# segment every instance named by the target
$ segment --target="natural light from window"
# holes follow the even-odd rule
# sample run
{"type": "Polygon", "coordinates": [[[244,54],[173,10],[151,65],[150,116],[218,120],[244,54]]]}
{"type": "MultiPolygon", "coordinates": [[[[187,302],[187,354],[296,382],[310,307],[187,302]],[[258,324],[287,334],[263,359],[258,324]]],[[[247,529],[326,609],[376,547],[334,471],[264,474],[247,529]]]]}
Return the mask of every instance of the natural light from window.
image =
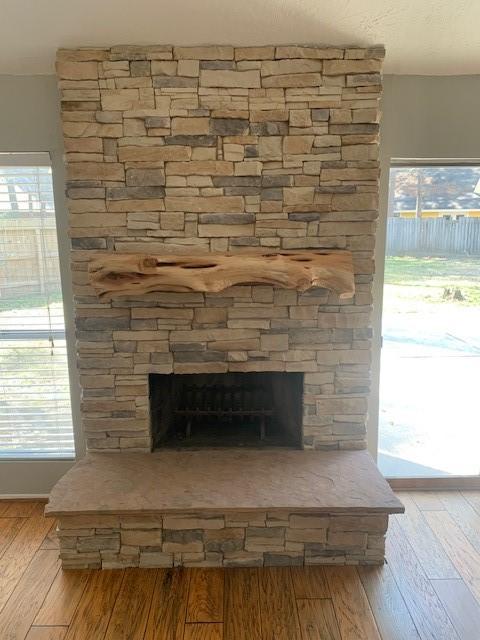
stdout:
{"type": "Polygon", "coordinates": [[[480,436],[478,410],[480,371],[480,189],[480,167],[468,165],[442,166],[407,166],[392,166],[390,177],[382,332],[383,338],[381,370],[379,439],[379,467],[387,477],[474,476],[480,474],[480,436]]]}
{"type": "Polygon", "coordinates": [[[23,166],[19,155],[0,154],[0,458],[54,458],[73,457],[74,448],[65,334],[51,168],[48,164],[36,166],[23,166]]]}

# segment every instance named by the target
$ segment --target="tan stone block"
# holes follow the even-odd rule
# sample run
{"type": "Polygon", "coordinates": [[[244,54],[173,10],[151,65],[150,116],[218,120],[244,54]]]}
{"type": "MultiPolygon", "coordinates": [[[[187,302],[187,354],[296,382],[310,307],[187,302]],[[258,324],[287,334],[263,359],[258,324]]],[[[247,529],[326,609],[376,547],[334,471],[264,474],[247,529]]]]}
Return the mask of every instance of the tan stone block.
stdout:
{"type": "Polygon", "coordinates": [[[262,169],[263,165],[262,162],[254,160],[247,160],[243,162],[235,162],[234,175],[237,176],[258,176],[262,175],[262,169]]]}
{"type": "Polygon", "coordinates": [[[377,160],[378,156],[378,146],[374,144],[363,145],[353,145],[343,146],[341,152],[342,156],[342,160],[349,161],[377,160]]]}
{"type": "Polygon", "coordinates": [[[169,60],[165,61],[155,61],[155,60],[151,62],[151,72],[152,76],[160,75],[173,76],[177,75],[177,62],[169,60]]]}
{"type": "Polygon", "coordinates": [[[344,398],[346,397],[325,397],[317,399],[316,405],[317,413],[320,415],[328,415],[341,414],[345,415],[352,414],[365,414],[367,410],[367,403],[366,398],[362,397],[344,398]]]}
{"type": "Polygon", "coordinates": [[[131,310],[131,319],[144,318],[180,319],[189,320],[193,318],[193,309],[173,308],[147,307],[149,308],[137,308],[133,307],[131,310]]]}
{"type": "MultiPolygon", "coordinates": [[[[318,307],[313,305],[309,306],[305,306],[293,307],[290,310],[290,318],[297,320],[317,320],[318,316],[318,307]]],[[[332,313],[327,315],[333,315],[332,313]]]]}
{"type": "Polygon", "coordinates": [[[261,350],[266,351],[288,351],[288,334],[262,334],[260,340],[261,350]]]}
{"type": "Polygon", "coordinates": [[[62,533],[64,529],[70,530],[71,529],[113,529],[119,527],[119,516],[95,515],[82,515],[80,516],[63,516],[59,518],[59,528],[62,533]]]}
{"type": "Polygon", "coordinates": [[[244,160],[244,146],[235,144],[223,144],[223,156],[225,160],[230,161],[240,161],[240,162],[244,160]]]}
{"type": "Polygon", "coordinates": [[[95,230],[98,230],[97,236],[101,232],[104,234],[114,234],[119,233],[119,228],[124,226],[126,231],[126,214],[120,214],[116,213],[110,214],[103,213],[100,217],[98,213],[86,213],[82,214],[75,214],[70,216],[71,237],[90,237],[95,230]],[[77,230],[83,227],[85,231],[81,233],[77,230]],[[87,234],[87,229],[90,229],[90,234],[87,234]],[[75,228],[75,234],[72,232],[75,228]]]}
{"type": "Polygon", "coordinates": [[[262,160],[282,160],[282,138],[279,136],[260,136],[258,143],[259,158],[262,160]]]}
{"type": "Polygon", "coordinates": [[[290,542],[313,543],[325,543],[327,539],[327,530],[320,528],[308,528],[304,529],[294,528],[286,529],[286,540],[290,542]]]}
{"type": "Polygon", "coordinates": [[[173,53],[175,59],[215,60],[233,60],[234,56],[234,50],[232,46],[228,46],[204,46],[182,47],[174,47],[173,53]]]}
{"type": "Polygon", "coordinates": [[[174,373],[178,374],[217,373],[226,373],[228,369],[228,366],[226,362],[204,362],[199,364],[189,363],[174,363],[174,373]]]}
{"type": "MultiPolygon", "coordinates": [[[[326,530],[328,528],[330,521],[330,517],[326,516],[307,514],[294,514],[296,513],[290,515],[289,522],[289,526],[294,529],[322,529],[326,530]]],[[[305,375],[311,375],[310,373],[305,375]]]]}
{"type": "Polygon", "coordinates": [[[315,188],[313,187],[288,187],[283,189],[284,201],[285,205],[308,204],[313,203],[315,188]]]}
{"type": "Polygon", "coordinates": [[[163,526],[165,529],[174,530],[207,529],[209,530],[214,529],[223,529],[225,526],[224,518],[219,516],[211,516],[207,517],[199,514],[188,514],[184,515],[165,515],[163,521],[163,526]]]}
{"type": "Polygon", "coordinates": [[[261,527],[265,526],[267,516],[266,512],[254,511],[245,511],[241,512],[228,512],[225,514],[226,524],[227,527],[261,527]]]}
{"type": "Polygon", "coordinates": [[[173,230],[184,230],[184,214],[179,212],[162,212],[160,215],[160,225],[162,229],[173,230]]]}
{"type": "Polygon", "coordinates": [[[69,199],[68,202],[68,206],[70,213],[99,212],[103,212],[106,208],[105,204],[105,200],[93,199],[77,199],[73,200],[69,199]]]}
{"type": "MultiPolygon", "coordinates": [[[[230,352],[235,351],[254,351],[260,349],[260,341],[257,339],[244,339],[242,340],[227,340],[211,342],[208,345],[209,349],[216,351],[226,351],[230,352]]],[[[242,361],[245,359],[241,359],[238,361],[242,361]]]]}
{"type": "Polygon", "coordinates": [[[244,362],[248,360],[248,353],[245,351],[229,351],[227,355],[227,360],[230,362],[244,362]]]}
{"type": "Polygon", "coordinates": [[[236,329],[217,328],[215,329],[206,329],[180,330],[171,332],[170,337],[170,342],[211,342],[217,340],[231,340],[249,338],[257,338],[260,332],[258,330],[246,329],[236,329]]]}
{"type": "Polygon", "coordinates": [[[230,371],[247,372],[251,372],[258,371],[256,372],[269,371],[285,371],[285,364],[281,362],[270,361],[266,361],[258,360],[259,361],[239,362],[235,362],[230,363],[229,369],[230,371]]]}
{"type": "Polygon", "coordinates": [[[288,315],[286,307],[274,306],[269,307],[251,306],[239,307],[230,307],[228,310],[229,319],[237,319],[254,318],[257,320],[261,318],[286,318],[288,315]]]}
{"type": "Polygon", "coordinates": [[[367,534],[360,532],[348,531],[350,532],[332,531],[329,530],[328,535],[328,548],[335,548],[344,549],[353,548],[366,548],[367,542],[367,534]]]}
{"type": "Polygon", "coordinates": [[[250,237],[254,235],[255,224],[249,224],[225,225],[209,224],[198,224],[198,233],[199,237],[218,237],[216,238],[225,237],[250,237]]]}
{"type": "Polygon", "coordinates": [[[358,74],[378,72],[381,70],[381,61],[374,59],[367,59],[363,60],[325,60],[323,70],[324,75],[336,75],[353,74],[358,73],[358,74]]]}
{"type": "Polygon", "coordinates": [[[342,49],[338,48],[299,46],[288,45],[286,46],[280,46],[276,47],[276,58],[298,58],[327,59],[343,58],[344,53],[342,49]]]}
{"type": "Polygon", "coordinates": [[[322,169],[320,177],[320,181],[347,181],[352,182],[357,181],[374,181],[378,179],[379,175],[379,169],[342,168],[344,169],[322,169]]]}
{"type": "Polygon", "coordinates": [[[101,48],[86,47],[84,48],[77,48],[73,49],[61,48],[57,51],[57,62],[72,62],[95,61],[104,61],[108,59],[109,49],[101,48]]]}
{"type": "Polygon", "coordinates": [[[155,552],[148,551],[150,552],[140,552],[139,567],[142,568],[166,568],[173,567],[173,553],[155,552]]]}
{"type": "Polygon", "coordinates": [[[234,169],[233,162],[210,160],[206,160],[202,161],[180,162],[168,162],[166,166],[166,175],[202,175],[206,176],[219,175],[233,175],[234,169]]]}
{"type": "Polygon", "coordinates": [[[341,147],[341,137],[338,135],[333,135],[327,134],[329,135],[325,135],[315,136],[314,143],[314,147],[341,147]]]}
{"type": "Polygon", "coordinates": [[[245,548],[248,551],[276,550],[283,550],[285,542],[285,529],[282,527],[249,527],[246,529],[245,548]]]}
{"type": "Polygon", "coordinates": [[[311,113],[310,109],[292,109],[289,113],[289,119],[290,127],[311,127],[312,125],[311,113]]]}
{"type": "Polygon", "coordinates": [[[227,70],[202,70],[200,73],[200,86],[205,87],[245,88],[260,88],[260,74],[258,70],[237,71],[227,70]]]}
{"type": "Polygon", "coordinates": [[[337,516],[331,520],[330,531],[353,531],[360,532],[385,533],[388,527],[388,515],[384,514],[368,516],[337,516]]]}
{"type": "Polygon", "coordinates": [[[121,530],[121,539],[122,545],[129,545],[149,547],[156,546],[160,546],[162,543],[162,529],[151,529],[143,531],[141,530],[127,530],[121,530]]]}
{"type": "Polygon", "coordinates": [[[168,337],[168,331],[155,331],[127,330],[123,331],[119,330],[120,331],[113,331],[113,339],[121,341],[153,341],[166,340],[168,337]]]}
{"type": "Polygon", "coordinates": [[[254,46],[250,47],[235,47],[235,60],[256,60],[273,59],[275,50],[273,46],[269,46],[257,47],[254,46]]]}
{"type": "Polygon", "coordinates": [[[201,213],[243,213],[245,208],[242,196],[224,196],[202,197],[183,197],[165,197],[165,207],[167,211],[179,211],[201,213]]]}
{"type": "Polygon", "coordinates": [[[114,59],[140,60],[171,59],[172,57],[172,47],[165,45],[116,45],[111,47],[110,52],[110,57],[114,59]]]}
{"type": "Polygon", "coordinates": [[[323,62],[318,59],[311,59],[302,58],[298,59],[270,60],[262,62],[261,69],[261,76],[267,76],[309,73],[314,73],[321,72],[323,62]]]}
{"type": "Polygon", "coordinates": [[[178,135],[182,134],[187,135],[194,135],[209,134],[209,129],[210,120],[208,117],[188,118],[177,117],[172,119],[172,135],[178,135]]]}
{"type": "Polygon", "coordinates": [[[227,316],[227,308],[210,308],[206,307],[204,308],[196,308],[194,311],[194,321],[197,323],[221,323],[226,322],[227,316]]]}
{"type": "Polygon", "coordinates": [[[126,515],[121,515],[120,520],[122,529],[132,530],[142,530],[153,529],[160,530],[162,527],[162,516],[158,515],[134,515],[130,516],[126,515]]]}
{"type": "Polygon", "coordinates": [[[64,141],[65,152],[90,153],[99,153],[103,154],[103,140],[100,138],[94,138],[91,137],[87,138],[65,138],[64,141]]]}
{"type": "Polygon", "coordinates": [[[320,73],[305,73],[301,74],[294,74],[278,75],[266,77],[262,77],[262,86],[268,88],[279,87],[288,88],[313,87],[321,86],[322,82],[322,78],[320,73]]]}
{"type": "Polygon", "coordinates": [[[149,341],[139,342],[137,349],[138,353],[169,353],[169,342],[165,340],[161,341],[149,341]]]}
{"type": "Polygon", "coordinates": [[[352,122],[352,109],[330,109],[330,123],[335,124],[347,124],[352,122]]]}
{"type": "Polygon", "coordinates": [[[314,139],[314,135],[309,135],[305,136],[285,136],[283,140],[283,152],[286,154],[303,154],[310,154],[312,146],[314,139]]]}
{"type": "Polygon", "coordinates": [[[117,111],[115,110],[124,111],[129,110],[154,108],[154,98],[152,92],[150,99],[140,99],[139,90],[134,88],[135,89],[127,89],[105,90],[101,90],[101,101],[103,110],[117,111]]]}
{"type": "Polygon", "coordinates": [[[123,165],[118,163],[88,162],[84,162],[80,163],[71,163],[67,165],[67,180],[82,180],[119,181],[123,181],[125,178],[123,165]]]}
{"type": "Polygon", "coordinates": [[[187,543],[168,542],[164,543],[162,547],[163,551],[169,553],[193,553],[191,552],[199,553],[203,551],[203,542],[199,541],[195,541],[187,543]]]}
{"type": "Polygon", "coordinates": [[[59,78],[71,80],[89,80],[91,79],[96,80],[98,77],[98,63],[94,61],[76,62],[70,61],[58,61],[56,64],[56,70],[59,78]]]}
{"type": "Polygon", "coordinates": [[[333,371],[327,371],[323,372],[317,372],[309,373],[305,374],[305,384],[312,385],[320,385],[332,383],[335,375],[333,371]]]}
{"type": "MultiPolygon", "coordinates": [[[[236,119],[242,119],[249,120],[249,111],[241,109],[234,104],[236,103],[232,103],[229,108],[215,109],[211,112],[211,118],[229,119],[227,118],[236,119]]],[[[231,143],[232,141],[230,138],[229,140],[231,143]]]]}
{"type": "Polygon", "coordinates": [[[128,212],[129,224],[131,228],[138,227],[139,223],[144,224],[151,222],[154,217],[155,223],[154,228],[158,228],[158,215],[156,216],[152,213],[149,221],[146,215],[140,212],[159,212],[164,210],[164,202],[162,198],[143,198],[141,199],[111,200],[106,200],[107,211],[112,212],[128,212]]]}
{"type": "Polygon", "coordinates": [[[223,566],[227,568],[242,567],[259,567],[263,566],[263,554],[260,552],[257,553],[244,551],[239,551],[231,553],[225,553],[224,556],[223,566]]]}
{"type": "Polygon", "coordinates": [[[64,122],[62,126],[64,135],[67,137],[85,137],[118,138],[123,135],[123,125],[119,124],[105,124],[82,122],[64,122]]]}
{"type": "Polygon", "coordinates": [[[262,110],[256,110],[252,109],[250,113],[250,122],[264,122],[281,121],[285,121],[289,119],[289,114],[288,110],[284,109],[262,110]]]}
{"type": "Polygon", "coordinates": [[[199,60],[193,60],[183,59],[178,61],[178,75],[184,77],[195,77],[199,76],[199,60]]]}
{"type": "Polygon", "coordinates": [[[352,111],[353,117],[353,123],[377,123],[379,119],[379,113],[378,109],[374,108],[366,108],[364,109],[356,109],[352,111]]]}
{"type": "Polygon", "coordinates": [[[144,162],[175,161],[188,160],[191,156],[191,147],[172,145],[166,145],[155,147],[142,147],[130,146],[120,147],[118,151],[119,160],[122,162],[144,162]]]}

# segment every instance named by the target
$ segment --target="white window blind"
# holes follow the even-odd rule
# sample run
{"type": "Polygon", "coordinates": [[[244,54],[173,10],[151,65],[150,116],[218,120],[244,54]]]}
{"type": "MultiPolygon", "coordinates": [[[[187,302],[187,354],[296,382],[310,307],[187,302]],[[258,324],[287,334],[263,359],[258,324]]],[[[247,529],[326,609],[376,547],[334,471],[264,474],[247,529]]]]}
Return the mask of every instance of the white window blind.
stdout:
{"type": "Polygon", "coordinates": [[[0,154],[0,458],[50,458],[73,457],[74,447],[64,322],[51,169],[48,154],[0,154]]]}

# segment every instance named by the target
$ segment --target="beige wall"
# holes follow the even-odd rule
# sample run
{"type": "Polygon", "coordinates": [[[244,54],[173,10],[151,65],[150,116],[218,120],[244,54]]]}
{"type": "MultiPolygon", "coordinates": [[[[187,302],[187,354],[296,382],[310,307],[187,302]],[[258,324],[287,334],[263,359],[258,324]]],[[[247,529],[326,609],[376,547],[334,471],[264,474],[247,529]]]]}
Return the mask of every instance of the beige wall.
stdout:
{"type": "MultiPolygon", "coordinates": [[[[375,281],[375,312],[376,342],[373,392],[371,397],[369,437],[371,452],[376,447],[376,427],[378,412],[378,388],[379,337],[386,207],[388,163],[392,157],[415,157],[474,158],[480,156],[480,130],[478,119],[480,100],[480,76],[427,77],[423,76],[388,76],[384,76],[384,86],[381,155],[382,165],[381,200],[381,213],[377,245],[377,271],[375,281]]],[[[53,159],[56,201],[62,203],[59,219],[60,236],[63,240],[63,269],[67,288],[69,284],[66,234],[63,195],[64,170],[60,155],[62,146],[58,114],[56,80],[54,76],[0,76],[0,151],[50,151],[53,159]]],[[[40,463],[19,466],[13,462],[0,462],[0,493],[45,493],[56,480],[40,463]],[[25,467],[33,469],[32,473],[27,473],[25,467]]],[[[78,394],[74,393],[74,407],[78,407],[78,394]]],[[[71,309],[67,303],[69,330],[71,309]]],[[[53,463],[48,463],[50,471],[53,463]]]]}

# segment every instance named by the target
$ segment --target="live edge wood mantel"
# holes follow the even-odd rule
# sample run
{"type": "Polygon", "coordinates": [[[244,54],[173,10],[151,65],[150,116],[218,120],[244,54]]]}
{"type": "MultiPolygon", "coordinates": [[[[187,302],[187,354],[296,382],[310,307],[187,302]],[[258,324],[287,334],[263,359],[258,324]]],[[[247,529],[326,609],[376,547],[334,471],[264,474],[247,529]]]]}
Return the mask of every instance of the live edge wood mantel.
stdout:
{"type": "Polygon", "coordinates": [[[301,291],[316,287],[329,289],[343,298],[353,297],[355,291],[352,256],[348,251],[307,250],[303,251],[268,251],[260,253],[211,253],[192,255],[172,255],[160,256],[140,254],[104,253],[98,255],[90,262],[89,269],[90,281],[101,299],[138,295],[159,291],[188,292],[219,292],[234,285],[261,284],[301,291]]]}

